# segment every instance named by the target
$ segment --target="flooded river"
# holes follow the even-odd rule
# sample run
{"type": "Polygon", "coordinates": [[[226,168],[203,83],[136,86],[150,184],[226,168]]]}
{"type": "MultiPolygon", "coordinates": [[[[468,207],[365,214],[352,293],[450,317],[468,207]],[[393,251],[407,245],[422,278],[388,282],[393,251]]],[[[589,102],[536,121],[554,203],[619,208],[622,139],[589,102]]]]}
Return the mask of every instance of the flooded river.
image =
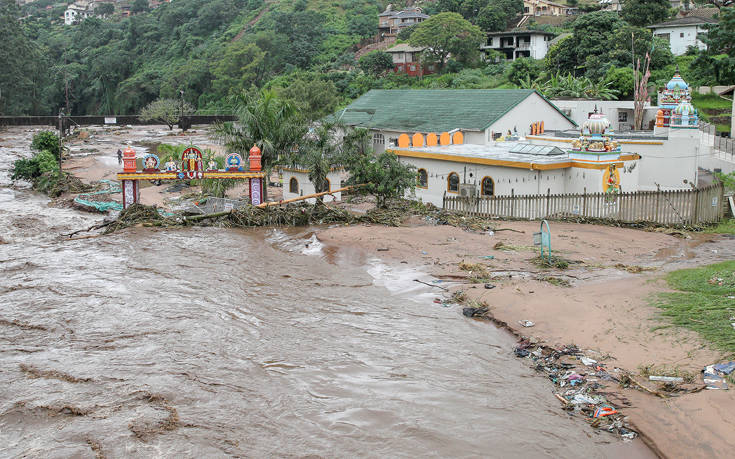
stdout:
{"type": "MultiPolygon", "coordinates": [[[[167,231],[135,229],[96,239],[65,240],[58,235],[91,225],[101,218],[67,209],[48,208],[46,199],[29,191],[10,189],[6,164],[0,176],[0,455],[35,457],[224,457],[357,457],[572,457],[646,455],[638,443],[625,444],[562,412],[549,383],[511,355],[512,338],[488,323],[464,319],[459,308],[433,304],[434,291],[411,281],[422,274],[405,265],[388,266],[379,261],[353,256],[353,251],[321,246],[310,230],[226,230],[214,228],[167,231]]],[[[18,154],[1,147],[0,162],[13,160],[18,154]]]]}

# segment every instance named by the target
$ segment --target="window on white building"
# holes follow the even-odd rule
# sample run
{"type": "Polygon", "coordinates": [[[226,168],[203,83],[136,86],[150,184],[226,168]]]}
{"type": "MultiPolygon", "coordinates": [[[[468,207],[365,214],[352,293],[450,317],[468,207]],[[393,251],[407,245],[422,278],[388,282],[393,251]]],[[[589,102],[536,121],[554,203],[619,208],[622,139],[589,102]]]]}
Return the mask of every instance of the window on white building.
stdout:
{"type": "Polygon", "coordinates": [[[626,112],[618,112],[618,122],[627,122],[628,120],[628,113],[626,112]]]}
{"type": "Polygon", "coordinates": [[[380,145],[384,145],[385,142],[383,134],[379,133],[374,133],[373,138],[373,144],[380,145]]]}

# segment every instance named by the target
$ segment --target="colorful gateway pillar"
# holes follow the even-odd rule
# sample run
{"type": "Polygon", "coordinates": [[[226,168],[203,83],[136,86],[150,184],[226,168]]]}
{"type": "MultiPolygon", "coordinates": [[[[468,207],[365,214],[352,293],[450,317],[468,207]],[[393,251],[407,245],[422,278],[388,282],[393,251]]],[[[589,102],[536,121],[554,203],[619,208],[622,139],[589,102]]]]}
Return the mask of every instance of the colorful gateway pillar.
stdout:
{"type": "Polygon", "coordinates": [[[191,145],[184,150],[180,161],[170,161],[166,163],[165,169],[161,171],[158,157],[153,154],[146,155],[143,160],[143,170],[138,172],[136,153],[130,146],[123,151],[123,172],[117,174],[117,178],[122,184],[124,209],[140,201],[139,183],[143,180],[154,181],[188,180],[193,179],[228,179],[247,180],[252,204],[257,205],[262,202],[262,182],[265,175],[261,166],[261,152],[256,145],[250,151],[250,169],[245,171],[241,164],[241,157],[234,153],[227,156],[224,170],[216,169],[216,161],[210,161],[206,171],[204,168],[202,150],[195,146],[191,145]]]}

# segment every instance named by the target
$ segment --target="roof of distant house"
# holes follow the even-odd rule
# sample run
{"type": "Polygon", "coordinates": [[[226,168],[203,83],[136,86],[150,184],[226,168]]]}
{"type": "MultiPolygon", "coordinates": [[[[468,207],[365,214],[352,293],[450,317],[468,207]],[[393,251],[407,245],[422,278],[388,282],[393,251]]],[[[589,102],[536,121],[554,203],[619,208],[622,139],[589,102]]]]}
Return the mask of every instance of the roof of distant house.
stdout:
{"type": "Polygon", "coordinates": [[[539,30],[523,29],[511,29],[506,31],[500,32],[488,32],[487,34],[488,36],[511,35],[524,35],[528,34],[533,35],[546,35],[551,36],[556,35],[553,33],[539,30]]]}
{"type": "MultiPolygon", "coordinates": [[[[524,100],[537,92],[533,90],[521,89],[466,90],[439,89],[437,90],[372,90],[362,96],[344,109],[337,112],[334,116],[347,125],[373,129],[383,129],[404,132],[443,132],[457,129],[479,131],[487,128],[524,100]]],[[[571,123],[576,124],[551,103],[546,101],[571,123]]]]}
{"type": "Polygon", "coordinates": [[[550,48],[558,43],[563,40],[573,35],[573,34],[569,32],[565,32],[550,40],[548,45],[549,47],[550,48]]]}
{"type": "Polygon", "coordinates": [[[733,85],[722,91],[718,94],[721,96],[729,95],[732,96],[735,96],[735,85],[733,85]]]}
{"type": "Polygon", "coordinates": [[[676,19],[648,26],[648,28],[680,27],[697,25],[710,24],[714,24],[719,23],[717,19],[710,18],[706,18],[691,16],[687,16],[685,17],[676,19]]]}
{"type": "Polygon", "coordinates": [[[386,17],[407,18],[416,17],[425,19],[430,17],[428,15],[424,14],[418,9],[405,9],[407,10],[391,11],[385,11],[379,14],[379,17],[386,17]]]}
{"type": "Polygon", "coordinates": [[[420,52],[427,48],[423,47],[413,47],[406,43],[402,43],[386,50],[385,52],[389,53],[408,52],[420,52]]]}
{"type": "Polygon", "coordinates": [[[712,7],[707,7],[703,8],[697,8],[689,10],[680,10],[677,17],[686,17],[691,16],[703,18],[714,18],[714,16],[718,15],[720,11],[718,8],[712,7]]]}

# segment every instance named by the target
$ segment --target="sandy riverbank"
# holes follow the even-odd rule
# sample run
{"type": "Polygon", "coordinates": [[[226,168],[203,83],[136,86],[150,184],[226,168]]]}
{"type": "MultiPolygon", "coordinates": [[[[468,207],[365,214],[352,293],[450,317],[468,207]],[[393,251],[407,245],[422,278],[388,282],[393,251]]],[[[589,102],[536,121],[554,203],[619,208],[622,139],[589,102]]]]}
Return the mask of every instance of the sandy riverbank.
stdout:
{"type": "MultiPolygon", "coordinates": [[[[649,301],[657,292],[667,291],[662,276],[666,271],[734,258],[735,250],[732,240],[714,236],[695,235],[693,239],[683,239],[665,234],[604,226],[551,223],[552,245],[564,258],[582,262],[564,270],[543,270],[528,261],[536,255],[532,248],[532,233],[538,230],[538,222],[498,222],[497,227],[515,231],[497,231],[491,235],[466,232],[453,227],[424,225],[398,228],[359,226],[332,228],[320,233],[319,237],[324,243],[361,248],[365,257],[377,257],[396,263],[406,262],[420,266],[439,279],[458,279],[449,290],[463,290],[473,299],[486,302],[495,318],[508,324],[520,334],[534,337],[553,346],[574,344],[604,360],[609,365],[636,373],[644,365],[670,365],[697,374],[703,366],[720,360],[724,356],[705,345],[695,333],[675,328],[654,329],[664,323],[649,301]],[[495,278],[492,290],[457,278],[468,274],[457,267],[462,262],[484,264],[495,278]],[[545,276],[558,277],[572,283],[569,288],[537,279],[545,276]],[[532,320],[536,325],[532,328],[520,327],[519,320],[532,320]],[[500,242],[506,248],[493,249],[500,242]]],[[[715,457],[728,457],[735,446],[730,412],[735,403],[733,391],[705,391],[664,400],[633,389],[612,388],[611,400],[620,400],[620,407],[656,453],[668,457],[699,457],[705,454],[715,457]]]]}

